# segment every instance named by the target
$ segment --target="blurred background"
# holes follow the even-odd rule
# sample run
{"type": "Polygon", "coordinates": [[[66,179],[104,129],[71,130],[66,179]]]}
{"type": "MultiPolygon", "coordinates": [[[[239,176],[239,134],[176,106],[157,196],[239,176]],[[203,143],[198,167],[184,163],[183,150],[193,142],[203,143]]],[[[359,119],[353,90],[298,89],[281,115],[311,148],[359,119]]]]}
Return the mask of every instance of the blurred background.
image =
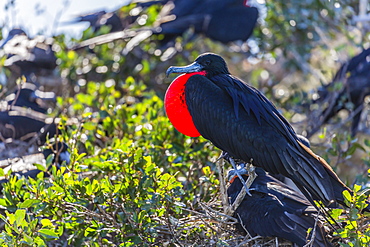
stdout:
{"type": "MultiPolygon", "coordinates": [[[[58,179],[60,184],[66,184],[70,191],[62,198],[55,199],[53,206],[60,209],[66,218],[69,210],[63,203],[70,203],[67,194],[76,193],[76,201],[92,212],[98,212],[99,202],[111,213],[116,203],[126,203],[134,198],[151,198],[152,209],[130,204],[115,227],[136,236],[136,243],[150,241],[150,228],[159,222],[163,214],[152,210],[175,205],[179,202],[195,210],[200,208],[197,200],[212,201],[218,193],[217,170],[214,163],[220,152],[204,139],[185,137],[174,129],[167,119],[163,107],[164,94],[173,77],[166,78],[165,73],[169,66],[190,64],[199,54],[206,52],[218,53],[226,60],[231,73],[262,91],[277,107],[293,126],[297,133],[309,138],[312,150],[327,160],[343,181],[352,186],[355,182],[366,188],[370,163],[370,122],[369,113],[370,74],[370,7],[368,0],[345,0],[237,1],[136,1],[60,0],[56,1],[28,0],[2,0],[0,4],[0,84],[0,97],[5,103],[0,121],[2,160],[3,175],[8,178],[14,169],[9,169],[9,159],[39,153],[47,147],[53,149],[58,142],[67,144],[72,158],[61,167],[74,175],[58,179]],[[127,215],[138,214],[139,209],[159,217],[157,222],[148,216],[142,216],[148,227],[132,223],[127,215]],[[105,192],[113,183],[118,194],[110,196],[118,200],[109,205],[105,201],[109,197],[105,192]],[[98,193],[99,200],[79,191],[86,183],[98,193]],[[162,186],[159,181],[173,179],[171,183],[181,187],[184,191],[162,186]],[[155,183],[158,198],[144,191],[155,183]],[[26,89],[31,87],[30,95],[25,96],[26,103],[18,103],[26,89]],[[80,185],[73,183],[75,174],[82,177],[80,185]],[[127,187],[118,189],[118,181],[127,187]],[[164,193],[170,193],[172,199],[165,198],[164,193]],[[123,224],[129,224],[131,228],[124,228],[123,224]],[[14,112],[15,105],[21,108],[14,112]]],[[[68,238],[69,243],[76,241],[83,243],[107,240],[115,243],[124,241],[109,230],[91,230],[91,236],[82,236],[87,227],[82,223],[76,223],[81,234],[73,241],[69,232],[58,232],[60,225],[70,230],[75,226],[60,224],[51,228],[59,239],[68,238]]],[[[28,189],[10,184],[3,188],[8,191],[23,191],[28,189]]],[[[111,219],[107,216],[96,224],[100,227],[111,219]]],[[[57,174],[59,169],[44,168],[45,172],[57,174]]],[[[19,202],[6,203],[8,210],[19,202]]],[[[23,185],[34,182],[22,180],[23,185]]],[[[54,213],[42,211],[45,216],[54,213]]],[[[25,163],[18,169],[23,172],[25,163]]]]}
{"type": "Polygon", "coordinates": [[[88,28],[89,24],[87,23],[75,23],[75,25],[63,25],[62,22],[66,22],[81,14],[97,12],[103,9],[107,11],[113,11],[130,2],[129,0],[113,0],[105,2],[96,0],[90,1],[85,0],[79,1],[68,1],[58,0],[53,2],[32,0],[28,1],[24,0],[18,1],[2,1],[0,4],[1,15],[0,20],[4,32],[7,32],[14,27],[24,27],[29,35],[34,36],[38,34],[42,34],[48,36],[58,35],[63,33],[71,37],[77,38],[81,37],[82,31],[88,28]]]}

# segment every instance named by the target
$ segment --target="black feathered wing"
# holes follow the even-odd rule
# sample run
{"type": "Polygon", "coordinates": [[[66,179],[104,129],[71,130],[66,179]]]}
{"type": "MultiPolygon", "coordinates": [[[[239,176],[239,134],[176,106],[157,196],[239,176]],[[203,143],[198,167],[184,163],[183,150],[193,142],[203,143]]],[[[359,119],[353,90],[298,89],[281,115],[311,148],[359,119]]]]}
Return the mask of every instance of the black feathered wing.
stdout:
{"type": "MultiPolygon", "coordinates": [[[[314,214],[311,212],[306,214],[306,210],[313,206],[308,201],[286,185],[268,175],[263,172],[259,172],[257,167],[256,171],[258,175],[252,184],[252,196],[246,195],[242,202],[233,215],[242,224],[237,227],[240,230],[246,229],[252,236],[257,235],[268,237],[280,237],[291,241],[301,246],[305,245],[308,233],[307,230],[315,226],[315,219],[317,211],[313,210],[314,214]]],[[[313,246],[332,246],[325,238],[325,232],[320,223],[317,225],[315,238],[313,246]]],[[[235,200],[238,194],[243,187],[238,178],[228,187],[228,195],[231,199],[231,203],[235,200]]]]}
{"type": "Polygon", "coordinates": [[[186,102],[195,125],[201,135],[212,142],[217,147],[227,152],[233,157],[248,161],[253,160],[253,164],[273,173],[287,176],[293,180],[309,200],[321,200],[326,206],[333,200],[343,201],[342,192],[346,187],[326,163],[322,163],[317,156],[298,142],[298,138],[292,127],[267,98],[254,88],[245,84],[233,76],[227,75],[214,76],[211,80],[203,76],[195,75],[189,78],[185,88],[186,102]]]}

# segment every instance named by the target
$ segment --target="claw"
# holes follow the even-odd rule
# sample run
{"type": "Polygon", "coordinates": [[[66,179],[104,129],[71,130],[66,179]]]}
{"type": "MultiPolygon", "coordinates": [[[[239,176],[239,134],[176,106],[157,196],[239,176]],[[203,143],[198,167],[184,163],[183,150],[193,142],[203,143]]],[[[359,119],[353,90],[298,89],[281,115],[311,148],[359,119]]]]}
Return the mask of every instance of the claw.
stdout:
{"type": "Polygon", "coordinates": [[[230,157],[231,158],[229,154],[227,153],[229,152],[222,151],[221,155],[219,157],[216,161],[216,162],[222,159],[224,159],[229,162],[230,157]]]}
{"type": "Polygon", "coordinates": [[[244,162],[238,162],[238,164],[237,165],[235,161],[227,152],[223,152],[219,158],[219,159],[223,158],[229,162],[232,165],[233,169],[228,172],[228,179],[233,178],[237,175],[245,189],[247,194],[251,196],[250,190],[251,191],[255,190],[254,189],[250,189],[250,187],[257,175],[256,175],[254,166],[248,163],[244,162]],[[246,174],[248,174],[248,178],[246,182],[242,176],[246,174]]]}

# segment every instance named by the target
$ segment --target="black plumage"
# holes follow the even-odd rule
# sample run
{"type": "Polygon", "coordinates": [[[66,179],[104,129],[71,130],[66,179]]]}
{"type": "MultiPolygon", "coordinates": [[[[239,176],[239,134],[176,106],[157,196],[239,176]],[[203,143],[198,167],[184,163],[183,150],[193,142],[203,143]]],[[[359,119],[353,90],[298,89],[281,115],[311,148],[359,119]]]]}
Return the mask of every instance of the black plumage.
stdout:
{"type": "Polygon", "coordinates": [[[188,73],[200,71],[205,71],[205,76],[197,75],[190,76],[185,85],[184,94],[185,92],[186,105],[196,128],[202,136],[209,140],[216,146],[235,158],[247,161],[253,160],[253,165],[260,167],[271,173],[283,175],[290,178],[310,201],[319,200],[326,206],[336,207],[338,203],[345,205],[342,193],[345,190],[351,191],[338,177],[326,162],[315,154],[300,141],[292,127],[271,102],[258,90],[230,74],[223,58],[217,54],[207,53],[199,56],[192,65],[184,67],[170,67],[167,71],[167,75],[171,73],[188,73]]]}
{"type": "MultiPolygon", "coordinates": [[[[68,165],[70,162],[70,154],[68,150],[69,148],[67,144],[63,142],[54,143],[50,148],[45,149],[40,153],[32,154],[25,156],[21,157],[23,161],[19,164],[17,163],[13,164],[9,164],[12,170],[11,176],[23,177],[27,178],[31,178],[35,179],[40,172],[43,172],[37,168],[32,164],[36,163],[40,164],[47,163],[47,159],[52,155],[52,160],[50,164],[46,169],[49,171],[53,168],[51,167],[54,166],[58,169],[63,165],[68,165]],[[18,169],[23,167],[22,171],[18,169]]],[[[7,183],[9,180],[5,178],[0,180],[0,191],[2,188],[4,183],[7,183]]],[[[45,173],[45,177],[49,177],[51,173],[45,173]]]]}
{"type": "Polygon", "coordinates": [[[40,145],[46,142],[47,137],[51,138],[55,136],[58,132],[58,128],[56,124],[52,122],[52,119],[47,119],[45,115],[37,112],[26,109],[16,109],[18,110],[0,111],[0,141],[3,141],[7,139],[13,139],[25,141],[28,141],[37,136],[38,144],[40,145]]]}
{"type": "Polygon", "coordinates": [[[181,36],[185,31],[191,27],[193,27],[195,33],[202,33],[211,39],[225,43],[237,40],[247,40],[251,34],[258,18],[258,8],[246,6],[244,0],[224,0],[226,1],[212,0],[199,1],[193,0],[178,0],[173,2],[174,6],[168,15],[174,15],[176,18],[172,20],[163,22],[159,24],[160,30],[157,32],[165,35],[165,39],[170,40],[177,36],[181,36]]]}
{"type": "Polygon", "coordinates": [[[77,17],[73,20],[70,22],[74,23],[83,22],[87,22],[91,25],[90,26],[94,32],[98,32],[101,28],[101,27],[106,26],[110,28],[110,32],[115,32],[123,30],[124,27],[120,18],[115,12],[107,12],[103,10],[101,11],[100,11],[84,15],[81,15],[77,17]]]}
{"type": "MultiPolygon", "coordinates": [[[[304,197],[283,183],[270,176],[260,168],[255,168],[257,176],[251,185],[251,196],[246,195],[240,205],[235,211],[233,216],[238,220],[239,224],[236,226],[239,231],[245,232],[245,228],[252,237],[259,235],[265,237],[279,237],[290,241],[300,246],[304,246],[312,237],[312,231],[308,234],[308,229],[314,229],[316,224],[315,235],[311,246],[321,247],[333,245],[326,239],[327,231],[319,220],[315,225],[318,212],[304,197]]],[[[239,178],[235,178],[228,188],[227,193],[231,204],[235,201],[243,186],[239,178]]]]}
{"type": "Polygon", "coordinates": [[[47,109],[46,102],[49,101],[55,101],[55,94],[52,92],[43,92],[38,90],[34,84],[28,83],[24,83],[20,89],[15,90],[15,92],[11,94],[6,98],[8,106],[8,110],[13,110],[17,107],[29,108],[34,111],[45,114],[47,113],[47,109]]]}
{"type": "Polygon", "coordinates": [[[189,28],[193,28],[195,34],[203,34],[211,39],[225,43],[238,40],[247,40],[252,33],[258,17],[258,9],[255,7],[247,6],[244,0],[227,0],[223,1],[217,0],[206,0],[202,1],[194,0],[176,0],[172,1],[155,1],[153,2],[166,3],[160,15],[159,21],[150,29],[146,28],[135,30],[125,30],[118,32],[104,35],[87,40],[74,47],[74,49],[78,49],[92,45],[97,45],[107,43],[119,39],[130,38],[135,37],[135,41],[132,46],[138,45],[142,41],[154,34],[163,36],[161,41],[162,45],[169,45],[175,38],[184,34],[189,28]]]}
{"type": "Polygon", "coordinates": [[[364,50],[360,53],[341,66],[339,70],[336,74],[332,82],[326,85],[319,90],[319,99],[315,101],[320,104],[327,102],[328,106],[319,113],[320,121],[313,121],[307,136],[312,136],[321,126],[321,125],[326,123],[342,109],[346,109],[352,112],[356,111],[353,117],[351,128],[351,133],[354,137],[357,133],[363,107],[365,96],[370,95],[370,48],[364,50]]]}
{"type": "Polygon", "coordinates": [[[38,36],[31,40],[22,29],[16,28],[10,31],[7,38],[3,42],[0,48],[2,48],[7,56],[4,66],[10,68],[15,73],[25,76],[28,82],[35,82],[35,75],[42,73],[51,73],[57,67],[56,60],[57,60],[52,47],[53,40],[42,36],[38,36]]]}

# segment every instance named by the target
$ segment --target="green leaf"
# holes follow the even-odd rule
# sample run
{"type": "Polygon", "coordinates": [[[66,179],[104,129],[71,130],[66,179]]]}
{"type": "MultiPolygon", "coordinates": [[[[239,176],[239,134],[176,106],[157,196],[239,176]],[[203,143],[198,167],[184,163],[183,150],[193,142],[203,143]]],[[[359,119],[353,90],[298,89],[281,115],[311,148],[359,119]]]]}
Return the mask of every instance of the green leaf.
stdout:
{"type": "Polygon", "coordinates": [[[343,193],[344,199],[348,201],[350,204],[352,201],[352,196],[348,190],[344,190],[343,193]]]}
{"type": "Polygon", "coordinates": [[[91,122],[86,122],[83,124],[83,128],[87,130],[91,130],[90,131],[95,129],[96,128],[96,124],[91,122]]]}
{"type": "Polygon", "coordinates": [[[38,238],[37,236],[34,240],[35,244],[35,246],[40,247],[47,247],[46,243],[45,242],[42,238],[38,236],[38,238]]]}
{"type": "Polygon", "coordinates": [[[331,212],[331,216],[335,219],[336,219],[342,214],[343,210],[341,209],[332,209],[331,212]]]}
{"type": "Polygon", "coordinates": [[[211,170],[209,166],[206,166],[202,168],[202,170],[205,176],[210,176],[211,172],[211,170]]]}
{"type": "Polygon", "coordinates": [[[18,208],[28,208],[30,207],[35,203],[39,202],[39,200],[33,199],[28,199],[23,202],[21,202],[17,204],[18,208]]]}
{"type": "Polygon", "coordinates": [[[23,234],[23,238],[24,240],[28,245],[32,245],[34,242],[33,238],[26,234],[23,234]]]}
{"type": "MultiPolygon", "coordinates": [[[[44,172],[47,170],[46,167],[40,164],[35,163],[34,166],[36,166],[37,169],[44,172]]],[[[52,158],[50,155],[51,159],[52,159],[52,158]]]]}
{"type": "Polygon", "coordinates": [[[46,238],[58,239],[59,237],[56,232],[55,232],[52,230],[43,228],[39,230],[38,233],[39,233],[46,238]]]}
{"type": "Polygon", "coordinates": [[[369,139],[365,139],[364,142],[364,144],[368,147],[370,147],[370,140],[369,139]]]}
{"type": "MultiPolygon", "coordinates": [[[[13,236],[14,232],[13,234],[13,230],[12,227],[7,224],[5,224],[5,229],[7,233],[11,236],[13,236]]],[[[16,230],[15,232],[17,233],[16,230]]]]}
{"type": "Polygon", "coordinates": [[[43,219],[42,218],[41,223],[43,227],[48,226],[53,226],[52,222],[48,219],[43,219]]]}
{"type": "Polygon", "coordinates": [[[22,209],[20,209],[16,211],[15,214],[15,220],[17,225],[21,225],[24,221],[25,220],[26,210],[22,209]]]}
{"type": "Polygon", "coordinates": [[[360,191],[361,190],[361,186],[357,184],[355,184],[353,188],[353,191],[356,193],[360,191]]]}
{"type": "Polygon", "coordinates": [[[0,198],[0,205],[5,207],[9,204],[7,204],[7,200],[3,199],[4,198],[0,198]]]}
{"type": "Polygon", "coordinates": [[[358,143],[353,143],[353,144],[349,149],[347,152],[347,155],[353,155],[354,152],[358,149],[359,149],[366,152],[366,150],[358,143]]]}

